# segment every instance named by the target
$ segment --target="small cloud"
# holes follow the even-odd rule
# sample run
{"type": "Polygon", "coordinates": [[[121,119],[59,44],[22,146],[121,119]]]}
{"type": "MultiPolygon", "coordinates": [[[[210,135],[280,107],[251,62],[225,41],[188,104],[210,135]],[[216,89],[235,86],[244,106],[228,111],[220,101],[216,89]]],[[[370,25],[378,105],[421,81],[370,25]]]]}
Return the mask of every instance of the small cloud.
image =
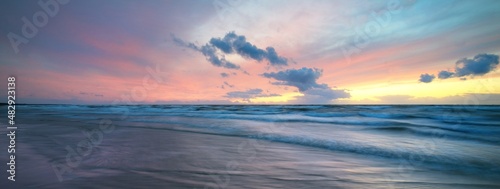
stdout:
{"type": "Polygon", "coordinates": [[[452,72],[451,72],[443,70],[444,71],[440,71],[438,74],[438,78],[441,79],[446,79],[451,77],[455,74],[452,72]]]}
{"type": "Polygon", "coordinates": [[[174,42],[176,44],[180,46],[183,46],[197,51],[201,50],[193,43],[188,43],[172,34],[173,35],[171,35],[174,42]]]}
{"type": "Polygon", "coordinates": [[[235,85],[230,85],[228,82],[224,81],[224,85],[229,86],[227,87],[233,88],[234,86],[235,85]]]}
{"type": "Polygon", "coordinates": [[[220,73],[221,77],[225,78],[229,77],[229,74],[225,73],[220,73]]]}
{"type": "Polygon", "coordinates": [[[424,73],[426,74],[421,74],[420,77],[419,81],[421,82],[428,83],[432,82],[435,77],[432,73],[432,75],[430,74],[424,73]]]}

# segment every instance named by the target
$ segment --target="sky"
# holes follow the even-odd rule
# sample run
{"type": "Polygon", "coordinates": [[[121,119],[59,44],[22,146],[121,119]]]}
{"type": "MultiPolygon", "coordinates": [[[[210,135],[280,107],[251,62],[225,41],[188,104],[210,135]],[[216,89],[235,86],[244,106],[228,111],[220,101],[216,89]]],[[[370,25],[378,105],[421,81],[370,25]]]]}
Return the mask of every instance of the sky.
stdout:
{"type": "MultiPolygon", "coordinates": [[[[7,77],[16,76],[16,102],[44,104],[455,104],[471,105],[484,104],[500,104],[500,72],[498,68],[500,49],[500,1],[494,0],[461,1],[449,0],[436,1],[428,0],[347,1],[263,0],[152,0],[148,1],[130,0],[90,0],[86,1],[64,0],[44,0],[34,1],[22,0],[3,2],[0,8],[0,76],[7,84],[7,77]]],[[[7,99],[7,86],[0,89],[1,98],[7,99]]]]}

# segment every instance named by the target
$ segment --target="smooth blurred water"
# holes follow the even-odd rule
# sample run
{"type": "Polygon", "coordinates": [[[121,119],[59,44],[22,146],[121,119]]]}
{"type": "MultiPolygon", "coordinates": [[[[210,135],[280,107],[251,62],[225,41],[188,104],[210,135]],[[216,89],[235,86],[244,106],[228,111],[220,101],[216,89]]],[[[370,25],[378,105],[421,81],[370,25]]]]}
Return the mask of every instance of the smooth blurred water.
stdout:
{"type": "MultiPolygon", "coordinates": [[[[18,188],[500,188],[500,106],[312,106],[183,105],[97,106],[51,105],[21,105],[16,108],[16,121],[19,128],[17,157],[18,161],[16,184],[8,182],[6,172],[2,173],[1,185],[18,188]],[[87,149],[78,144],[92,144],[87,149]],[[75,150],[77,154],[71,154],[69,148],[75,150]],[[66,168],[63,174],[57,171],[66,168]]],[[[0,152],[0,161],[7,162],[8,154],[5,150],[0,152]]],[[[7,137],[0,137],[1,144],[7,144],[7,137]]],[[[5,136],[6,132],[3,128],[0,133],[5,136]]]]}

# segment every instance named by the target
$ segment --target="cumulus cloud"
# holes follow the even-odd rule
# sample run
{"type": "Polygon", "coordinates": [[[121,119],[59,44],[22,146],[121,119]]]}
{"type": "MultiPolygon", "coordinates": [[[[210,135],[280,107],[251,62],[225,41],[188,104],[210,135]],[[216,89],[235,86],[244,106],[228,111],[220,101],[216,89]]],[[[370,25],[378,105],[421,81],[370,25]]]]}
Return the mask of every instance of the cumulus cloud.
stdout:
{"type": "Polygon", "coordinates": [[[273,47],[268,47],[264,50],[259,48],[252,44],[247,41],[245,36],[235,34],[235,32],[229,32],[222,38],[211,38],[209,43],[223,52],[229,54],[236,53],[243,57],[248,58],[259,61],[266,60],[273,66],[284,66],[288,65],[288,60],[285,58],[278,55],[273,47]]]}
{"type": "Polygon", "coordinates": [[[304,67],[300,69],[289,69],[284,71],[265,73],[261,75],[267,78],[272,78],[279,81],[272,84],[279,85],[283,85],[294,86],[298,88],[302,92],[307,90],[311,88],[321,88],[325,87],[325,84],[319,84],[315,81],[322,75],[322,70],[315,68],[308,68],[304,67]]]}
{"type": "Polygon", "coordinates": [[[264,94],[262,89],[256,88],[255,89],[251,89],[244,91],[234,91],[226,93],[227,94],[223,97],[229,98],[233,98],[244,99],[245,101],[249,101],[249,99],[259,97],[266,97],[275,96],[279,96],[279,94],[264,94]]]}
{"type": "Polygon", "coordinates": [[[334,99],[343,98],[347,98],[351,96],[346,90],[338,89],[334,89],[330,88],[327,84],[321,84],[317,83],[317,79],[319,79],[323,72],[321,69],[313,68],[308,68],[304,67],[300,69],[290,69],[282,71],[266,73],[262,74],[263,77],[270,78],[277,80],[276,82],[272,82],[272,84],[277,85],[283,85],[296,87],[304,96],[301,97],[295,100],[293,103],[327,103],[334,99]]]}
{"type": "Polygon", "coordinates": [[[420,77],[419,81],[421,82],[428,83],[429,83],[433,81],[435,77],[432,73],[432,75],[427,73],[423,74],[421,74],[420,77]]]}
{"type": "Polygon", "coordinates": [[[259,62],[266,60],[273,66],[284,66],[288,65],[288,59],[284,57],[278,55],[276,51],[273,47],[268,47],[264,50],[257,47],[251,43],[247,42],[246,37],[242,35],[238,35],[233,32],[229,32],[222,38],[211,38],[208,43],[200,47],[193,43],[189,43],[173,35],[172,36],[174,43],[180,46],[186,47],[196,51],[201,52],[211,64],[218,67],[222,67],[230,69],[240,69],[240,66],[225,59],[224,55],[231,54],[237,54],[243,57],[255,60],[259,62]]]}
{"type": "MultiPolygon", "coordinates": [[[[454,72],[443,70],[438,73],[438,79],[446,79],[454,77],[458,77],[462,80],[466,80],[468,76],[481,76],[486,74],[496,69],[496,68],[499,63],[499,56],[494,54],[486,54],[478,54],[471,59],[465,58],[459,60],[455,63],[454,72]]],[[[431,75],[427,74],[422,74],[420,78],[421,82],[429,83],[434,79],[431,75]]]]}
{"type": "Polygon", "coordinates": [[[480,76],[490,72],[490,71],[494,70],[499,63],[499,57],[498,55],[490,54],[479,54],[473,57],[473,59],[469,59],[465,58],[461,59],[456,62],[455,72],[457,77],[468,76],[470,75],[475,76],[480,76]]]}

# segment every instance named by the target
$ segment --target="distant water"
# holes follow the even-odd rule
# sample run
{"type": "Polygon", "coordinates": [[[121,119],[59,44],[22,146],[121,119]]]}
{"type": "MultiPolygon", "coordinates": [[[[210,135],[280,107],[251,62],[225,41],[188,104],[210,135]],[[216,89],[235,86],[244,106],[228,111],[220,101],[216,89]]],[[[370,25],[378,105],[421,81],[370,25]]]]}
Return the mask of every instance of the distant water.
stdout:
{"type": "MultiPolygon", "coordinates": [[[[223,105],[157,105],[111,106],[39,105],[19,105],[16,109],[16,120],[18,128],[18,162],[16,183],[7,182],[6,172],[2,171],[0,185],[24,188],[500,188],[500,106],[371,106],[313,105],[309,106],[223,105]]],[[[2,128],[1,148],[7,148],[6,130],[2,128]]],[[[8,157],[6,150],[2,150],[0,160],[6,163],[8,157]]],[[[6,110],[1,115],[6,118],[6,110]]]]}

